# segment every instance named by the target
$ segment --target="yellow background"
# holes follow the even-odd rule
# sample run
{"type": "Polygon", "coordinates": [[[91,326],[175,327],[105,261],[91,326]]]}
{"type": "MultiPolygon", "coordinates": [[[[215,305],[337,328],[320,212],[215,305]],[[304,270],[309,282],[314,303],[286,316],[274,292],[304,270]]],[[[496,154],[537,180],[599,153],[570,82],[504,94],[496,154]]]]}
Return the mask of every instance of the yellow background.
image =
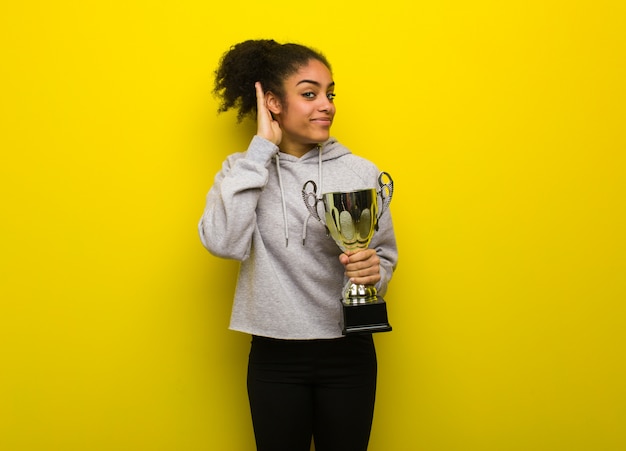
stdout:
{"type": "Polygon", "coordinates": [[[371,451],[585,451],[626,449],[625,319],[626,191],[626,3],[620,0],[390,1],[379,4],[292,2],[57,1],[4,2],[0,14],[0,256],[0,450],[91,450],[252,450],[253,439],[244,389],[249,337],[227,330],[237,264],[212,257],[201,246],[195,229],[212,179],[227,154],[244,149],[254,129],[250,123],[236,125],[233,113],[218,116],[211,88],[218,57],[232,44],[250,37],[302,42],[324,51],[332,63],[337,84],[338,115],[332,134],[394,176],[396,191],[392,205],[402,257],[387,298],[394,332],[376,336],[380,365],[378,398],[371,451]]]}

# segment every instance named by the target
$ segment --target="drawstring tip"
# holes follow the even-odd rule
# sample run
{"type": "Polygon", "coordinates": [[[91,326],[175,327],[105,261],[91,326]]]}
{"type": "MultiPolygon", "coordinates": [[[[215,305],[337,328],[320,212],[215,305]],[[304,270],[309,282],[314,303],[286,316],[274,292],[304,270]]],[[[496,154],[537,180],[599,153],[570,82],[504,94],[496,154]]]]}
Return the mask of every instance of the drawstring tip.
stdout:
{"type": "Polygon", "coordinates": [[[303,238],[302,241],[302,245],[305,246],[305,238],[303,238]]]}
{"type": "Polygon", "coordinates": [[[288,247],[288,238],[286,238],[285,244],[286,242],[286,247],[288,247]]]}

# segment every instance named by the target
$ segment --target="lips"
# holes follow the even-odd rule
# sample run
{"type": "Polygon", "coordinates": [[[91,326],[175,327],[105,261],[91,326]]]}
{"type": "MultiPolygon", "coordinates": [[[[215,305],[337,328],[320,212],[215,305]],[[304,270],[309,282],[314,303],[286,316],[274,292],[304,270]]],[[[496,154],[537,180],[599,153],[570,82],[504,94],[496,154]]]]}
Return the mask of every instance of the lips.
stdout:
{"type": "Polygon", "coordinates": [[[329,117],[323,117],[321,118],[315,118],[311,119],[311,121],[322,125],[331,125],[332,123],[332,119],[329,117]]]}

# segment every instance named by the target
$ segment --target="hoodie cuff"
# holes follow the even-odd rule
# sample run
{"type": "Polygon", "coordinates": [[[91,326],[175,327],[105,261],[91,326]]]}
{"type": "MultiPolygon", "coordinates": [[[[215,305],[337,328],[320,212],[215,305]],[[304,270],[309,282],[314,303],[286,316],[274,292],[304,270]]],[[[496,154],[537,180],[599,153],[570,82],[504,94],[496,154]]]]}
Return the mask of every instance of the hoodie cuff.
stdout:
{"type": "Polygon", "coordinates": [[[255,135],[252,139],[247,150],[247,158],[255,162],[265,165],[269,164],[273,156],[278,152],[279,148],[273,143],[257,135],[255,135]]]}
{"type": "Polygon", "coordinates": [[[386,294],[388,282],[387,275],[385,268],[381,265],[380,268],[380,274],[381,278],[379,282],[375,284],[375,286],[380,296],[384,296],[386,294]]]}

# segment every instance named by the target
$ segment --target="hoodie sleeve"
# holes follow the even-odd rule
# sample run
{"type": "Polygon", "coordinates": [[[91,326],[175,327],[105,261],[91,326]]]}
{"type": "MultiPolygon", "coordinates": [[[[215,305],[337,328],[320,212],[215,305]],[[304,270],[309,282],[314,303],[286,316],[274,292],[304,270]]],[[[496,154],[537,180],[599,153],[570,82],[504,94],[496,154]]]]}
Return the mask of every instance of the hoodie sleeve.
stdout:
{"type": "Polygon", "coordinates": [[[398,253],[393,224],[390,211],[385,211],[379,221],[379,229],[374,235],[370,247],[375,248],[380,261],[380,273],[381,279],[376,286],[379,294],[383,297],[386,292],[394,271],[396,269],[398,258],[398,253]]]}
{"type": "Polygon", "coordinates": [[[251,242],[253,233],[256,226],[256,209],[258,200],[263,188],[267,183],[269,174],[268,169],[272,158],[278,151],[278,147],[272,143],[258,136],[254,136],[246,152],[241,154],[230,155],[224,163],[221,170],[215,177],[214,183],[207,195],[205,209],[199,223],[199,232],[202,243],[212,254],[219,257],[243,260],[249,256],[251,242]]]}

